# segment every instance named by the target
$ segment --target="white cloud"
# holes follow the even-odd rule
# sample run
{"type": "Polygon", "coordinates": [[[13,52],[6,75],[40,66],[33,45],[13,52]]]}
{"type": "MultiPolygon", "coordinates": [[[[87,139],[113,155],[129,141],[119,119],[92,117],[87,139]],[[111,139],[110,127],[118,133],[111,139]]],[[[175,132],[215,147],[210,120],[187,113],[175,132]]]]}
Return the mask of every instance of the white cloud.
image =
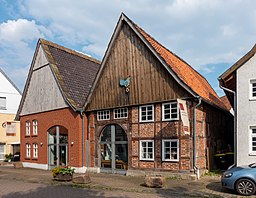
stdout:
{"type": "MultiPolygon", "coordinates": [[[[211,73],[220,68],[209,66],[209,63],[217,63],[224,62],[233,63],[246,53],[252,47],[255,42],[256,28],[256,9],[254,0],[164,0],[157,1],[153,0],[110,0],[106,1],[98,0],[91,1],[87,0],[81,1],[57,0],[17,0],[17,5],[9,4],[19,17],[33,19],[28,21],[18,20],[8,22],[10,36],[9,38],[13,37],[20,45],[19,49],[25,49],[21,55],[31,60],[32,56],[31,41],[38,39],[35,37],[45,36],[46,38],[63,45],[92,55],[99,59],[103,56],[116,24],[121,12],[123,12],[147,32],[152,36],[191,65],[203,73],[211,73]],[[13,34],[10,28],[15,28],[13,34]]],[[[2,59],[0,54],[0,63],[7,61],[2,59]]],[[[10,44],[5,41],[6,46],[10,44]]],[[[12,50],[14,56],[16,52],[12,50]]],[[[2,23],[0,27],[4,27],[2,23]]]]}
{"type": "Polygon", "coordinates": [[[0,54],[0,59],[1,67],[3,67],[8,75],[11,76],[13,80],[17,85],[21,90],[27,75],[28,67],[32,58],[35,47],[36,41],[41,37],[45,37],[45,35],[51,36],[51,32],[44,27],[36,24],[34,20],[30,21],[26,19],[19,19],[17,20],[9,20],[0,24],[0,44],[1,42],[0,49],[1,53],[0,54]],[[20,79],[24,79],[21,83],[20,79]]]}

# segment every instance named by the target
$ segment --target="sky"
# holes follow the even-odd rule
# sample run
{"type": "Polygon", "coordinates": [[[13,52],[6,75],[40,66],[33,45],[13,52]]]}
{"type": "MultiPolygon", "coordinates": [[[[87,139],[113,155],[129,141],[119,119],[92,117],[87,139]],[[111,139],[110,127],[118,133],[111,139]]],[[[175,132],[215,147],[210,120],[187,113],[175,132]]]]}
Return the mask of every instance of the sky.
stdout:
{"type": "Polygon", "coordinates": [[[21,91],[23,91],[24,86],[36,46],[38,39],[43,38],[64,46],[90,55],[98,60],[102,60],[106,49],[118,20],[122,12],[158,41],[171,51],[176,54],[188,63],[208,80],[211,85],[219,95],[223,95],[223,91],[219,88],[217,78],[252,48],[255,43],[256,35],[256,0],[250,0],[132,0],[20,0],[0,0],[0,68],[8,75],[21,91]]]}

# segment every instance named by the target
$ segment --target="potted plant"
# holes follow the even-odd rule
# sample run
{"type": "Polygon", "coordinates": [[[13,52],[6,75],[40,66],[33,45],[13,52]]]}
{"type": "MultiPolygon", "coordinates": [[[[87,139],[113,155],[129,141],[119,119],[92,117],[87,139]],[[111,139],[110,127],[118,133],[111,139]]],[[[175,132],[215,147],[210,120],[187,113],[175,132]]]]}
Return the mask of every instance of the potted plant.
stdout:
{"type": "Polygon", "coordinates": [[[73,177],[73,174],[75,169],[67,166],[63,166],[65,167],[55,167],[52,171],[53,178],[58,181],[71,181],[73,177]]]}

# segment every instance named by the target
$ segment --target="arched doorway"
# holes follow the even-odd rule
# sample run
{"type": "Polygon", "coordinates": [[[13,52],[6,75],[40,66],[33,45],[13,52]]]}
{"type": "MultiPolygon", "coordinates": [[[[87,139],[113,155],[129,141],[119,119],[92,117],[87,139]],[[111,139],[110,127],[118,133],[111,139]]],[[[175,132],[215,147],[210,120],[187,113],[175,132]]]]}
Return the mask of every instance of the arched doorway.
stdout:
{"type": "Polygon", "coordinates": [[[68,131],[65,127],[61,126],[53,126],[55,127],[51,127],[48,131],[48,166],[50,170],[57,166],[64,166],[68,165],[68,131]]]}
{"type": "Polygon", "coordinates": [[[103,130],[100,137],[100,143],[101,165],[101,169],[104,173],[104,171],[110,172],[109,171],[113,172],[123,171],[127,170],[128,160],[128,143],[127,136],[124,130],[118,125],[107,125],[103,130]]]}

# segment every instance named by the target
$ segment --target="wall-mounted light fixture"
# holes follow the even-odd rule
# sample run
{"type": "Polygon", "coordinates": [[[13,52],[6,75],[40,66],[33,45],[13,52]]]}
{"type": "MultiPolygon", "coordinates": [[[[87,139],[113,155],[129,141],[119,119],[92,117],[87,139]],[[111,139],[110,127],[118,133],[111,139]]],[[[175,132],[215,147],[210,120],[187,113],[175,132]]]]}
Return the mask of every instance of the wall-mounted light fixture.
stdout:
{"type": "Polygon", "coordinates": [[[74,143],[74,142],[72,140],[71,145],[72,147],[74,143]]]}
{"type": "Polygon", "coordinates": [[[44,144],[41,142],[40,145],[41,146],[44,144]]]}

